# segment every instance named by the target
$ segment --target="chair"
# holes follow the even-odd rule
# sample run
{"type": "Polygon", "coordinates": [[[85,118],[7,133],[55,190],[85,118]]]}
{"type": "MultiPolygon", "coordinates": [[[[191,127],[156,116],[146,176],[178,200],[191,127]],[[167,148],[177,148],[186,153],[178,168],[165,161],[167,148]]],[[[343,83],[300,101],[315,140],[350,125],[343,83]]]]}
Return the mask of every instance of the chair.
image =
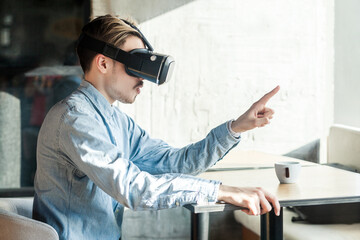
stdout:
{"type": "Polygon", "coordinates": [[[31,219],[32,214],[32,210],[33,198],[0,198],[0,240],[24,240],[22,239],[31,240],[58,240],[59,238],[57,233],[54,228],[49,225],[36,220],[31,219]]]}
{"type": "MultiPolygon", "coordinates": [[[[342,125],[335,124],[330,127],[329,135],[327,141],[327,163],[331,165],[349,170],[360,172],[360,128],[356,128],[342,125]]],[[[359,239],[360,233],[360,223],[346,224],[313,224],[296,222],[292,222],[292,217],[298,217],[295,213],[285,208],[283,217],[284,227],[284,239],[291,240],[300,240],[305,239],[310,240],[325,239],[329,240],[348,239],[359,239]]],[[[260,217],[249,216],[240,211],[235,211],[234,216],[237,222],[239,222],[242,226],[243,233],[245,233],[252,236],[252,239],[259,239],[260,231],[260,217]]],[[[243,239],[250,239],[248,236],[243,239]]]]}
{"type": "Polygon", "coordinates": [[[334,124],[336,125],[331,126],[329,135],[328,140],[327,153],[328,151],[328,164],[339,164],[343,165],[348,166],[360,172],[360,128],[357,128],[338,124],[334,124]]]}

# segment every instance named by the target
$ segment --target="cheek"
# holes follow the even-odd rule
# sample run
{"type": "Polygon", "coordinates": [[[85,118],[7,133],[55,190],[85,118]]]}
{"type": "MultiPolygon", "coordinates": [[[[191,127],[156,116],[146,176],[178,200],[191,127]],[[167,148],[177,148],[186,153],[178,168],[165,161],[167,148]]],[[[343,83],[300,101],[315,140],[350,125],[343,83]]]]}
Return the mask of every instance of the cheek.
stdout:
{"type": "Polygon", "coordinates": [[[113,74],[115,74],[119,76],[119,75],[122,76],[125,74],[126,74],[125,65],[124,65],[121,63],[115,61],[115,64],[113,70],[113,74]]]}
{"type": "Polygon", "coordinates": [[[116,87],[118,91],[129,91],[133,88],[136,83],[132,77],[127,74],[123,72],[118,72],[116,76],[113,77],[114,86],[118,86],[116,87]]]}
{"type": "Polygon", "coordinates": [[[114,71],[113,77],[113,81],[116,85],[121,86],[122,89],[129,88],[133,88],[137,83],[137,79],[127,74],[125,69],[125,65],[118,63],[115,68],[114,71]]]}
{"type": "Polygon", "coordinates": [[[119,67],[113,71],[113,81],[118,82],[122,80],[126,79],[127,75],[127,73],[125,71],[124,67],[120,66],[122,67],[119,67]]]}

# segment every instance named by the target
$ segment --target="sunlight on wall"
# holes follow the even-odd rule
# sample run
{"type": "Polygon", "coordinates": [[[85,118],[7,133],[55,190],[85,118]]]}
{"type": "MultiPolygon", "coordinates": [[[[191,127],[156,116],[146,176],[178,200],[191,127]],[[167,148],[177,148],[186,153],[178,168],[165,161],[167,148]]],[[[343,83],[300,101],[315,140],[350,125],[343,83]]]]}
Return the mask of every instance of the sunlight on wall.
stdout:
{"type": "MultiPolygon", "coordinates": [[[[325,137],[333,120],[333,17],[334,5],[333,1],[320,0],[314,1],[279,1],[197,0],[173,9],[141,23],[140,27],[157,52],[170,54],[176,59],[176,66],[174,75],[170,82],[164,86],[158,87],[147,82],[133,105],[118,105],[154,137],[163,139],[175,146],[181,146],[201,139],[214,127],[232,118],[236,118],[248,108],[255,101],[278,84],[282,90],[269,102],[269,106],[275,109],[276,114],[270,126],[243,134],[244,141],[236,148],[241,149],[253,149],[275,153],[285,153],[314,140],[325,137]]],[[[118,14],[127,15],[126,9],[113,9],[118,14]]],[[[158,6],[154,5],[142,11],[150,11],[158,6]]]]}
{"type": "MultiPolygon", "coordinates": [[[[161,138],[175,146],[181,146],[201,139],[214,127],[232,118],[236,118],[250,107],[253,102],[277,85],[281,85],[281,90],[268,104],[277,111],[271,124],[265,128],[253,130],[244,134],[242,143],[236,149],[252,149],[281,154],[291,151],[317,139],[326,137],[330,125],[333,121],[333,52],[334,2],[325,0],[307,0],[299,1],[277,0],[272,1],[262,0],[253,1],[247,0],[197,0],[193,1],[181,0],[182,5],[176,0],[152,0],[152,4],[144,4],[140,5],[139,1],[123,0],[108,0],[108,11],[125,16],[131,15],[140,22],[140,28],[157,52],[172,55],[176,61],[174,76],[168,84],[159,87],[147,81],[134,105],[119,104],[119,107],[131,116],[154,137],[161,138]],[[128,8],[129,4],[138,4],[128,8]],[[164,12],[160,15],[159,8],[164,12]]],[[[123,238],[151,239],[190,239],[189,211],[181,207],[167,210],[148,212],[138,212],[126,211],[123,224],[124,232],[123,238]]],[[[93,0],[94,3],[103,1],[93,0]]]]}

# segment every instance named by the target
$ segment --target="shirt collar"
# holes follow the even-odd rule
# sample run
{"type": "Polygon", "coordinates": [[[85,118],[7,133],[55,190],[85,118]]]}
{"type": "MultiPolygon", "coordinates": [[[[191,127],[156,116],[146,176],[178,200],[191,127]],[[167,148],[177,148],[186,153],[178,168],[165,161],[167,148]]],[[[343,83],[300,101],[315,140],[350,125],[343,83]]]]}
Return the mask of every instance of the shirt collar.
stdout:
{"type": "Polygon", "coordinates": [[[80,85],[79,90],[80,91],[87,96],[90,100],[100,112],[104,115],[108,117],[112,116],[114,112],[114,106],[110,104],[107,100],[92,84],[85,80],[83,80],[80,85]]]}

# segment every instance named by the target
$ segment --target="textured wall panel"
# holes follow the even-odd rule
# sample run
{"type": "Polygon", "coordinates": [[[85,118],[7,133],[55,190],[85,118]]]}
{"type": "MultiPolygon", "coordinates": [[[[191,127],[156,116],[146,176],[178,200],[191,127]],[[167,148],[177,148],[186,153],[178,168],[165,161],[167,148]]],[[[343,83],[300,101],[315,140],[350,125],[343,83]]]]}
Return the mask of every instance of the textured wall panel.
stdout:
{"type": "Polygon", "coordinates": [[[20,149],[21,144],[20,137],[20,101],[15,97],[7,93],[0,91],[0,187],[7,188],[16,187],[20,187],[20,158],[21,154],[20,149]]]}

